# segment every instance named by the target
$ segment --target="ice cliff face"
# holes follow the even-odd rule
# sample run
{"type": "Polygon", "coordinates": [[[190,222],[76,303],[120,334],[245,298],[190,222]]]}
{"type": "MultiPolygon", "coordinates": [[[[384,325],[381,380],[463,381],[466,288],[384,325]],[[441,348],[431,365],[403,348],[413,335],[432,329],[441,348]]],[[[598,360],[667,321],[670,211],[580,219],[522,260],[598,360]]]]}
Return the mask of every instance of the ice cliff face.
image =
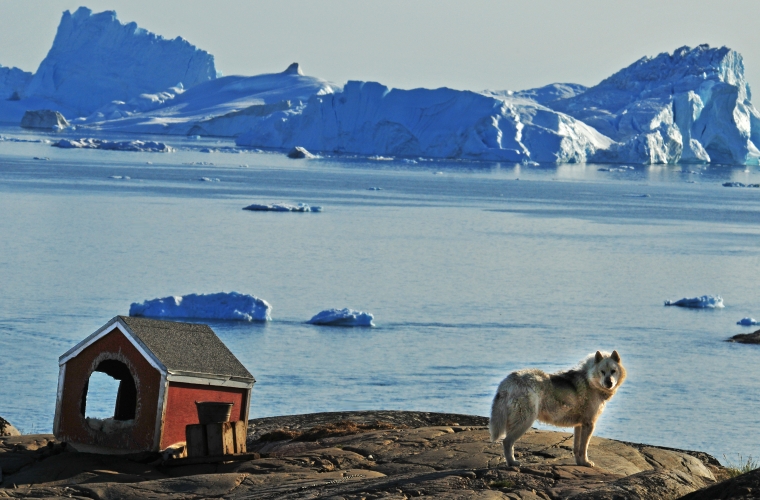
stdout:
{"type": "Polygon", "coordinates": [[[28,84],[32,77],[32,73],[26,72],[15,67],[11,68],[0,65],[0,99],[13,99],[20,98],[19,94],[28,84]]]}
{"type": "Polygon", "coordinates": [[[128,101],[141,95],[160,92],[179,83],[189,87],[214,79],[216,75],[213,56],[180,38],[168,40],[140,28],[135,23],[123,24],[117,19],[115,12],[109,11],[93,14],[91,10],[81,6],[75,13],[64,12],[52,47],[23,93],[22,97],[43,98],[58,103],[83,117],[115,100],[128,101]]]}
{"type": "Polygon", "coordinates": [[[373,155],[406,156],[423,156],[445,158],[465,158],[514,162],[527,161],[583,161],[598,149],[609,147],[612,141],[577,120],[528,100],[509,96],[498,96],[444,88],[432,90],[424,89],[405,90],[391,89],[378,83],[351,81],[339,92],[328,95],[315,95],[302,105],[253,119],[248,122],[249,130],[237,138],[237,145],[261,147],[288,148],[297,145],[316,151],[373,155]]]}
{"type": "Polygon", "coordinates": [[[663,53],[653,58],[645,57],[578,95],[546,103],[551,108],[575,117],[616,141],[609,149],[597,153],[591,160],[598,161],[656,163],[697,162],[713,162],[758,164],[760,153],[756,145],[760,144],[760,114],[750,102],[750,89],[744,77],[744,67],[741,55],[725,47],[717,48],[701,45],[693,49],[682,47],[670,54],[663,53]]]}

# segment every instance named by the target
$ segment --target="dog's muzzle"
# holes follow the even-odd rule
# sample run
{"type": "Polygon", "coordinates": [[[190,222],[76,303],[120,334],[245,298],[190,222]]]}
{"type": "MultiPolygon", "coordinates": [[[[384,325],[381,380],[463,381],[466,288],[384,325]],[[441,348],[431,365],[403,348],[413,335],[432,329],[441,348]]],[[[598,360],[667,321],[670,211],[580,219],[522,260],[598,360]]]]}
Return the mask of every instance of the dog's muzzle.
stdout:
{"type": "Polygon", "coordinates": [[[604,386],[609,389],[611,389],[614,385],[615,383],[611,376],[604,379],[604,386]]]}

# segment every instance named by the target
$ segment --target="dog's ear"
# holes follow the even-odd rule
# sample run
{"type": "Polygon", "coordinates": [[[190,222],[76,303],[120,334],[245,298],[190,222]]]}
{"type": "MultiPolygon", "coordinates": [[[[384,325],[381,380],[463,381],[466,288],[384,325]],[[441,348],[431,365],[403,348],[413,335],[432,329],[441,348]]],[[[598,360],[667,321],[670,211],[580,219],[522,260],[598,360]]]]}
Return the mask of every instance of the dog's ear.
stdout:
{"type": "Polygon", "coordinates": [[[611,355],[611,357],[615,362],[620,363],[621,359],[619,353],[615,350],[614,350],[611,355]]]}
{"type": "Polygon", "coordinates": [[[602,353],[599,351],[597,351],[595,357],[595,362],[598,363],[601,361],[602,361],[603,357],[602,353]]]}

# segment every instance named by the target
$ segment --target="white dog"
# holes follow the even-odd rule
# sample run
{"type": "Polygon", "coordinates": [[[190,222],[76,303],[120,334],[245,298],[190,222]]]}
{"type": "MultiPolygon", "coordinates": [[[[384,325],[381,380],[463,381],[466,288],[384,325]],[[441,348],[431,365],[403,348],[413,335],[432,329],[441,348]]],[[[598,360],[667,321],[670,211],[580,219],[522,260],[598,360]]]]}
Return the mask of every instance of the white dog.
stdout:
{"type": "Polygon", "coordinates": [[[574,457],[578,465],[593,467],[594,463],[589,460],[587,454],[588,446],[596,421],[603,411],[605,404],[615,393],[626,377],[626,373],[617,350],[611,354],[598,351],[588,356],[577,368],[552,374],[535,369],[520,370],[510,374],[500,383],[493,402],[489,427],[492,442],[502,439],[505,458],[509,466],[520,466],[514,457],[514,444],[532,425],[536,420],[557,426],[574,427],[574,457]]]}

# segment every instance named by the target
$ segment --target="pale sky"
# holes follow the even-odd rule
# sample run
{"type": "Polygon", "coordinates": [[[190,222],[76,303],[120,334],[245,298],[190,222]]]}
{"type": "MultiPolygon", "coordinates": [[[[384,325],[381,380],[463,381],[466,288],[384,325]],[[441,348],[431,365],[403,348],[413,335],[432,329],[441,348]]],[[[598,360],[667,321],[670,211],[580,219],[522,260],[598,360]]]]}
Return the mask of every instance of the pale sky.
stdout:
{"type": "Polygon", "coordinates": [[[560,81],[593,85],[643,56],[651,56],[686,45],[728,46],[743,54],[748,80],[760,93],[760,1],[650,0],[639,1],[597,0],[528,1],[430,0],[287,0],[265,1],[235,0],[79,0],[0,0],[0,64],[35,71],[51,46],[62,11],[85,5],[94,11],[115,10],[122,22],[132,22],[167,38],[182,37],[215,56],[216,67],[226,75],[238,74],[249,75],[282,71],[292,62],[299,62],[305,72],[340,84],[350,79],[378,81],[394,88],[443,87],[462,89],[524,89],[560,81]]]}

